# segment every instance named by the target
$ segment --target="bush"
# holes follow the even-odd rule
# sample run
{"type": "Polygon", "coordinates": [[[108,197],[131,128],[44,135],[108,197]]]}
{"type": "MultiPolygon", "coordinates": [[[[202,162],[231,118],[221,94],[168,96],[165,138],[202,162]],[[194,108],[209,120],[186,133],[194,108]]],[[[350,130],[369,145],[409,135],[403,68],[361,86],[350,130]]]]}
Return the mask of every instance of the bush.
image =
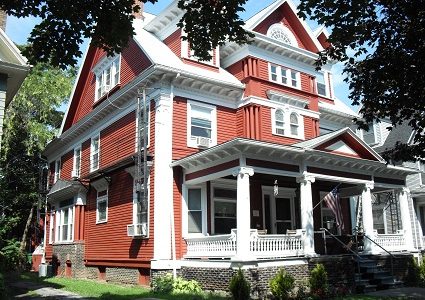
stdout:
{"type": "MultiPolygon", "coordinates": [[[[409,286],[421,286],[423,285],[421,281],[421,268],[414,257],[413,256],[411,260],[408,264],[408,272],[406,278],[406,284],[409,286]]],[[[424,263],[423,261],[422,264],[424,263]]]]}
{"type": "Polygon", "coordinates": [[[245,300],[250,298],[250,285],[248,281],[245,278],[241,269],[239,268],[237,274],[232,277],[230,281],[229,288],[232,295],[232,298],[236,300],[245,300]]]}
{"type": "Polygon", "coordinates": [[[327,272],[322,264],[318,264],[313,268],[315,269],[311,270],[309,283],[312,296],[321,299],[325,299],[328,297],[329,293],[329,289],[327,272]]]}
{"type": "Polygon", "coordinates": [[[270,288],[273,295],[275,297],[278,299],[289,299],[289,296],[295,285],[295,279],[288,273],[283,269],[280,269],[276,276],[271,279],[270,284],[270,288]]]}
{"type": "Polygon", "coordinates": [[[198,282],[194,280],[186,280],[180,277],[174,279],[172,273],[167,274],[156,278],[152,280],[151,287],[153,292],[157,293],[168,294],[201,294],[202,290],[198,282]]]}
{"type": "Polygon", "coordinates": [[[26,255],[20,251],[20,242],[13,239],[11,240],[7,240],[4,247],[0,251],[0,269],[7,271],[11,271],[21,269],[26,267],[27,265],[26,255]]]}

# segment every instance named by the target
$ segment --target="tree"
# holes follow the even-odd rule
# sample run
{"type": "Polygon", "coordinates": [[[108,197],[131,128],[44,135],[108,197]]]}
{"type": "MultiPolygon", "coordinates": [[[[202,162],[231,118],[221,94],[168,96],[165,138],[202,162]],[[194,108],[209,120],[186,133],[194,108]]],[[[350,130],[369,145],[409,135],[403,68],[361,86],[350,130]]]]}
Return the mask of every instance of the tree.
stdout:
{"type": "Polygon", "coordinates": [[[26,249],[30,228],[35,228],[35,208],[39,200],[38,186],[39,182],[39,169],[45,162],[41,157],[41,153],[47,143],[54,138],[61,123],[63,113],[59,109],[68,99],[76,73],[74,69],[63,70],[54,68],[47,64],[39,64],[33,67],[18,93],[5,112],[4,136],[0,156],[0,250],[4,247],[8,240],[16,239],[21,241],[21,250],[26,249]]]}
{"type": "Polygon", "coordinates": [[[350,88],[349,97],[355,105],[361,104],[360,112],[364,120],[356,120],[360,127],[366,129],[371,122],[389,118],[394,127],[406,121],[414,129],[414,145],[398,144],[396,148],[383,154],[386,158],[394,160],[410,160],[420,157],[425,158],[425,89],[424,85],[425,77],[425,0],[414,1],[404,0],[355,0],[339,1],[317,0],[302,0],[299,6],[300,16],[304,18],[308,17],[324,25],[332,30],[328,41],[333,45],[320,53],[319,67],[329,60],[336,60],[344,63],[344,72],[350,88]]]}
{"type": "MultiPolygon", "coordinates": [[[[5,0],[0,2],[0,8],[9,14],[19,17],[35,16],[42,19],[41,23],[35,26],[28,40],[30,46],[22,53],[29,59],[30,63],[43,62],[49,62],[56,66],[64,67],[75,64],[82,53],[79,49],[79,45],[83,42],[83,38],[91,38],[91,45],[104,49],[110,55],[121,50],[127,46],[129,38],[133,36],[132,20],[134,19],[133,12],[138,13],[141,8],[138,0],[115,0],[109,1],[87,0],[79,0],[69,1],[65,3],[61,0],[25,0],[21,1],[5,0]]],[[[211,58],[209,51],[227,40],[245,44],[251,35],[242,28],[243,22],[238,15],[247,0],[234,0],[230,1],[216,0],[179,0],[178,7],[187,10],[178,25],[184,27],[189,41],[196,56],[207,60],[211,58]]],[[[142,2],[156,3],[158,0],[142,0],[142,2]]]]}

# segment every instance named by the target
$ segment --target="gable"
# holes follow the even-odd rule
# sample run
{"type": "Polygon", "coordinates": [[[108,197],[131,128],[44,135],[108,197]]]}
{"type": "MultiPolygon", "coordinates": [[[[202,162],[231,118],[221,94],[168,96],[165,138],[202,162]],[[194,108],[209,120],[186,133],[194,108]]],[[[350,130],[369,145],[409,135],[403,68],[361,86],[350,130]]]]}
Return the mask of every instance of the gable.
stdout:
{"type": "Polygon", "coordinates": [[[319,52],[319,45],[318,41],[313,41],[313,37],[307,30],[305,25],[298,17],[293,9],[289,4],[287,0],[276,9],[267,16],[257,25],[253,29],[253,31],[266,35],[269,28],[276,24],[281,24],[291,32],[294,36],[297,42],[299,48],[305,49],[315,53],[319,52]]]}
{"type": "MultiPolygon", "coordinates": [[[[93,68],[106,57],[106,53],[102,50],[90,46],[88,50],[79,74],[71,99],[63,124],[62,133],[64,132],[93,110],[97,105],[103,101],[101,97],[100,101],[95,101],[96,77],[93,72],[93,68]]],[[[110,95],[123,87],[134,79],[144,70],[153,64],[134,40],[130,40],[127,48],[123,50],[121,55],[120,74],[120,80],[118,85],[111,90],[110,95]]]]}
{"type": "Polygon", "coordinates": [[[371,151],[368,147],[359,142],[358,140],[347,132],[346,132],[313,148],[316,150],[327,152],[337,155],[352,157],[376,161],[380,161],[371,151]]]}

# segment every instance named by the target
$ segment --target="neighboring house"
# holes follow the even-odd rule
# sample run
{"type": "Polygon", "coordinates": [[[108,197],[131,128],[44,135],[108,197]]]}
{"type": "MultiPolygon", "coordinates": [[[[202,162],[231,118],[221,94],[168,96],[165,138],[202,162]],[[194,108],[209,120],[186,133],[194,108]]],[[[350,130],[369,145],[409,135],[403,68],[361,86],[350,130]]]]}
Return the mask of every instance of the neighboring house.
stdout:
{"type": "Polygon", "coordinates": [[[3,11],[0,11],[0,148],[3,132],[3,123],[5,110],[17,92],[25,78],[29,70],[26,59],[20,54],[20,52],[14,44],[5,33],[6,15],[3,11]]]}
{"type": "MultiPolygon", "coordinates": [[[[387,165],[380,155],[348,128],[357,114],[334,97],[331,64],[319,72],[315,70],[316,53],[326,47],[326,31],[320,29],[314,33],[297,15],[292,1],[278,0],[247,21],[245,28],[255,34],[252,43],[245,45],[227,43],[214,51],[211,61],[201,62],[193,55],[187,42],[181,40],[183,32],[176,26],[183,13],[174,1],[156,17],[145,13],[145,19],[134,20],[135,35],[123,53],[108,58],[102,50],[89,47],[80,70],[63,123],[60,135],[44,150],[50,164],[50,189],[47,200],[50,206],[46,224],[45,249],[46,259],[59,267],[58,272],[69,276],[146,284],[151,278],[168,271],[175,271],[188,278],[196,278],[208,289],[226,289],[234,267],[242,266],[258,278],[257,287],[264,290],[277,268],[284,266],[300,278],[308,275],[309,264],[314,264],[319,256],[332,267],[334,257],[325,255],[344,252],[333,238],[323,238],[323,227],[339,237],[361,227],[367,237],[391,251],[414,251],[410,220],[405,178],[414,172],[409,168],[387,165]],[[384,192],[390,188],[397,191],[400,212],[393,233],[376,233],[372,215],[372,193],[384,192]],[[334,215],[321,199],[337,185],[340,192],[344,231],[337,228],[334,215]]],[[[331,274],[335,280],[351,280],[354,260],[338,257],[338,268],[331,274]]],[[[380,253],[381,249],[365,238],[363,254],[380,253]]]]}

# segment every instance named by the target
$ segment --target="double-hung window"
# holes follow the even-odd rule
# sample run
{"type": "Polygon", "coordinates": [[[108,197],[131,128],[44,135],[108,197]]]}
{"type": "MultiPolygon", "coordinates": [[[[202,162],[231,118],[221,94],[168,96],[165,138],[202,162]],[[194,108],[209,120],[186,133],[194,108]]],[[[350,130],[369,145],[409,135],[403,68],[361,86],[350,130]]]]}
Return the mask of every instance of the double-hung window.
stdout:
{"type": "Polygon", "coordinates": [[[216,144],[217,127],[216,122],[216,107],[196,102],[188,102],[188,146],[195,147],[208,147],[212,145],[216,144]]]}
{"type": "Polygon", "coordinates": [[[68,200],[64,200],[59,203],[59,208],[56,212],[56,233],[55,242],[69,242],[73,240],[73,229],[74,207],[74,203],[72,198],[68,200]]]}
{"type": "Polygon", "coordinates": [[[237,198],[236,189],[228,187],[223,187],[217,186],[213,188],[213,195],[214,207],[213,211],[214,215],[214,234],[229,234],[232,229],[236,228],[236,204],[237,198]]]}
{"type": "Polygon", "coordinates": [[[91,144],[90,163],[90,171],[94,171],[98,169],[99,168],[100,148],[100,135],[95,135],[91,140],[91,144]]]}
{"type": "Polygon", "coordinates": [[[304,134],[303,117],[298,113],[293,110],[286,108],[277,108],[272,110],[272,128],[273,134],[277,135],[290,137],[300,139],[304,139],[304,134]]]}
{"type": "Polygon", "coordinates": [[[316,78],[317,89],[317,93],[322,96],[328,96],[327,94],[327,90],[325,81],[325,77],[324,73],[319,73],[319,74],[316,78]]]}
{"type": "Polygon", "coordinates": [[[273,64],[269,64],[269,79],[274,82],[281,84],[290,86],[296,88],[300,88],[300,73],[297,71],[293,70],[277,65],[273,64]]]}
{"type": "Polygon", "coordinates": [[[81,162],[81,147],[79,147],[74,149],[73,167],[72,173],[72,177],[77,178],[81,177],[80,176],[81,162]]]}
{"type": "Polygon", "coordinates": [[[183,206],[184,208],[184,214],[183,218],[185,219],[185,228],[184,232],[190,235],[205,235],[207,230],[207,219],[206,214],[207,209],[206,200],[206,185],[200,185],[198,186],[192,186],[185,188],[184,196],[185,202],[183,206]]]}
{"type": "Polygon", "coordinates": [[[108,190],[106,189],[97,192],[96,209],[96,223],[102,223],[107,222],[108,210],[108,190]]]}
{"type": "Polygon", "coordinates": [[[100,98],[110,91],[113,87],[120,83],[120,70],[121,60],[120,62],[121,56],[119,55],[112,58],[106,58],[102,65],[95,71],[96,75],[96,100],[100,98]]]}

